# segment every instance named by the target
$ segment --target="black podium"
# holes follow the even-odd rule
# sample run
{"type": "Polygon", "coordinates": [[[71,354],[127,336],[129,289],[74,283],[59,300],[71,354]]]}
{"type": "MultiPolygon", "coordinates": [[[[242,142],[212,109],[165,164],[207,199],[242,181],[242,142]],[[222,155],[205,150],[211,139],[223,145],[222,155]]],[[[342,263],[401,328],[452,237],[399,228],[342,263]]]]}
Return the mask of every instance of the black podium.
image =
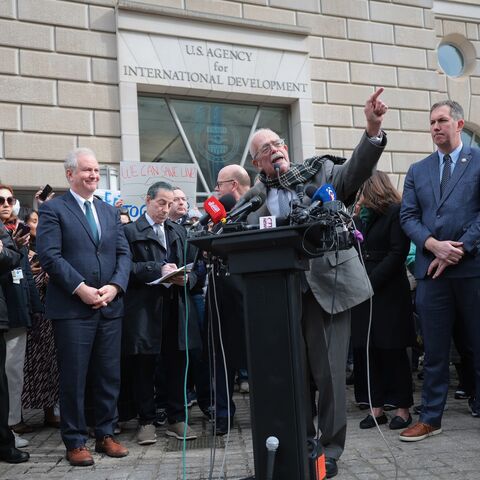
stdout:
{"type": "Polygon", "coordinates": [[[273,480],[309,480],[305,404],[306,393],[301,325],[301,283],[300,272],[308,269],[308,255],[304,251],[312,252],[316,249],[305,238],[305,226],[297,226],[207,236],[188,240],[194,245],[226,260],[230,274],[240,274],[243,279],[246,335],[250,390],[251,417],[256,480],[265,480],[267,471],[267,457],[266,440],[270,435],[279,438],[279,447],[276,454],[273,480]]]}

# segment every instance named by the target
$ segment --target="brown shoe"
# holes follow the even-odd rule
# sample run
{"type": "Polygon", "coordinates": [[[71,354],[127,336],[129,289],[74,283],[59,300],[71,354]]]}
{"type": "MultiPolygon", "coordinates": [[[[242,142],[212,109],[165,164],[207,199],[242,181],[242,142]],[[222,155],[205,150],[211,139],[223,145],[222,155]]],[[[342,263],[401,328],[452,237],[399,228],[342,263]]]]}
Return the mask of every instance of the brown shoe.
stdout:
{"type": "Polygon", "coordinates": [[[96,441],[95,446],[95,451],[98,453],[103,453],[108,456],[118,458],[127,456],[129,452],[128,449],[123,446],[111,436],[107,436],[102,439],[96,441]]]}
{"type": "Polygon", "coordinates": [[[69,462],[72,466],[90,466],[94,464],[93,458],[88,449],[84,446],[76,448],[71,450],[67,450],[66,457],[69,462]]]}
{"type": "Polygon", "coordinates": [[[418,422],[416,423],[400,433],[399,437],[401,441],[413,442],[422,440],[430,436],[436,435],[442,433],[441,427],[437,427],[424,423],[418,422]]]}
{"type": "Polygon", "coordinates": [[[22,435],[26,433],[31,433],[35,431],[33,427],[27,424],[22,421],[22,422],[19,423],[10,427],[14,432],[20,435],[22,435]]]}

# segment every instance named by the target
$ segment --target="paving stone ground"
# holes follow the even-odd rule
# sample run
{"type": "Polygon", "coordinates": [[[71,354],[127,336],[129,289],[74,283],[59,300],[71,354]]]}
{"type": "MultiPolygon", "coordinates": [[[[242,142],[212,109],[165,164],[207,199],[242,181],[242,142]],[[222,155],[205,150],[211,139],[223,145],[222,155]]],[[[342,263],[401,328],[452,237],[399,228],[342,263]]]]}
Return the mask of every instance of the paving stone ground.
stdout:
{"type": "MultiPolygon", "coordinates": [[[[91,467],[75,468],[70,466],[64,458],[65,452],[58,430],[42,427],[43,416],[40,411],[27,411],[25,415],[27,422],[37,427],[34,433],[25,436],[30,442],[31,461],[18,465],[0,464],[0,480],[61,480],[209,480],[239,480],[254,474],[249,406],[249,396],[236,393],[237,413],[235,423],[228,442],[226,437],[217,440],[214,450],[213,441],[209,435],[210,425],[195,405],[191,410],[191,425],[200,435],[199,439],[187,444],[185,473],[183,469],[181,442],[165,436],[166,426],[157,429],[158,443],[143,448],[135,443],[136,424],[130,421],[118,438],[130,448],[130,455],[122,459],[114,459],[94,453],[95,465],[91,467]],[[224,477],[222,477],[222,462],[224,462],[224,477]]],[[[449,479],[480,480],[480,419],[472,417],[467,408],[467,402],[453,399],[452,389],[448,401],[449,408],[444,414],[443,433],[421,442],[403,443],[398,440],[398,432],[390,431],[386,425],[380,427],[390,447],[391,453],[376,429],[360,430],[357,424],[367,413],[356,408],[353,398],[353,387],[348,387],[348,429],[346,449],[339,463],[338,480],[374,480],[378,479],[427,480],[449,479]]],[[[419,387],[415,394],[417,404],[419,399],[419,387]]],[[[93,449],[93,439],[88,444],[93,449]]]]}

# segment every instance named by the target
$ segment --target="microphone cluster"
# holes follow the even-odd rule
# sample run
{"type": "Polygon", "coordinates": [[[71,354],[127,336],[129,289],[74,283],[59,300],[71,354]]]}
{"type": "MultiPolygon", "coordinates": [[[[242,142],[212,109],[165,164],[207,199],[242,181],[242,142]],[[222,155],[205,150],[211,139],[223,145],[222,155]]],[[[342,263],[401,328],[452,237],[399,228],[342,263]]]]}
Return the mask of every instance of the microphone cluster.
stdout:
{"type": "Polygon", "coordinates": [[[234,209],[236,202],[232,194],[227,194],[219,198],[212,196],[206,199],[204,203],[205,214],[194,224],[190,230],[190,236],[200,236],[211,233],[216,234],[226,231],[248,230],[248,226],[244,222],[248,214],[258,209],[264,203],[266,198],[263,194],[259,193],[245,201],[239,202],[234,209]],[[234,228],[227,228],[230,226],[234,228]]]}
{"type": "Polygon", "coordinates": [[[306,186],[305,191],[306,195],[311,199],[311,203],[307,206],[297,202],[293,202],[290,217],[290,225],[310,225],[310,229],[306,233],[310,242],[315,246],[317,253],[320,252],[348,249],[357,243],[356,231],[352,217],[348,213],[344,204],[336,198],[336,193],[332,184],[325,184],[318,188],[318,189],[312,185],[306,186]]]}
{"type": "MultiPolygon", "coordinates": [[[[297,197],[300,201],[295,200],[291,202],[290,215],[286,218],[277,218],[277,225],[306,226],[305,235],[311,245],[315,247],[316,253],[346,249],[356,244],[358,239],[353,220],[347,211],[343,203],[337,199],[334,187],[330,184],[325,184],[318,188],[312,185],[307,186],[299,195],[300,188],[296,188],[297,197]],[[310,205],[301,204],[303,193],[311,199],[310,205]]],[[[258,226],[248,225],[245,221],[249,213],[257,210],[266,200],[265,194],[260,193],[251,195],[247,194],[237,203],[232,195],[228,194],[218,198],[214,196],[209,197],[204,203],[205,214],[195,223],[189,231],[189,237],[201,237],[207,235],[236,232],[259,228],[258,226]]]]}

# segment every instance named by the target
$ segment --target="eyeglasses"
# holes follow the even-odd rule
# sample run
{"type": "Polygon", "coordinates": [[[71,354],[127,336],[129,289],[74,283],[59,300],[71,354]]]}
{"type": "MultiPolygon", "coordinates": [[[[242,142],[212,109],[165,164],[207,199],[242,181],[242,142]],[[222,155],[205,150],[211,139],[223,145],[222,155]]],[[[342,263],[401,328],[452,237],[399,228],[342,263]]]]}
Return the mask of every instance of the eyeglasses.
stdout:
{"type": "Polygon", "coordinates": [[[231,180],[217,181],[216,185],[215,183],[215,188],[219,188],[222,184],[230,182],[234,182],[236,180],[232,179],[229,179],[231,180]]]}
{"type": "Polygon", "coordinates": [[[253,159],[257,159],[255,158],[260,154],[265,155],[271,153],[273,147],[277,148],[277,149],[282,147],[285,146],[285,140],[281,138],[280,138],[265,144],[257,151],[253,157],[253,159]]]}
{"type": "Polygon", "coordinates": [[[5,201],[9,206],[13,206],[15,204],[16,200],[13,196],[7,197],[0,196],[0,206],[4,205],[5,201]]]}

